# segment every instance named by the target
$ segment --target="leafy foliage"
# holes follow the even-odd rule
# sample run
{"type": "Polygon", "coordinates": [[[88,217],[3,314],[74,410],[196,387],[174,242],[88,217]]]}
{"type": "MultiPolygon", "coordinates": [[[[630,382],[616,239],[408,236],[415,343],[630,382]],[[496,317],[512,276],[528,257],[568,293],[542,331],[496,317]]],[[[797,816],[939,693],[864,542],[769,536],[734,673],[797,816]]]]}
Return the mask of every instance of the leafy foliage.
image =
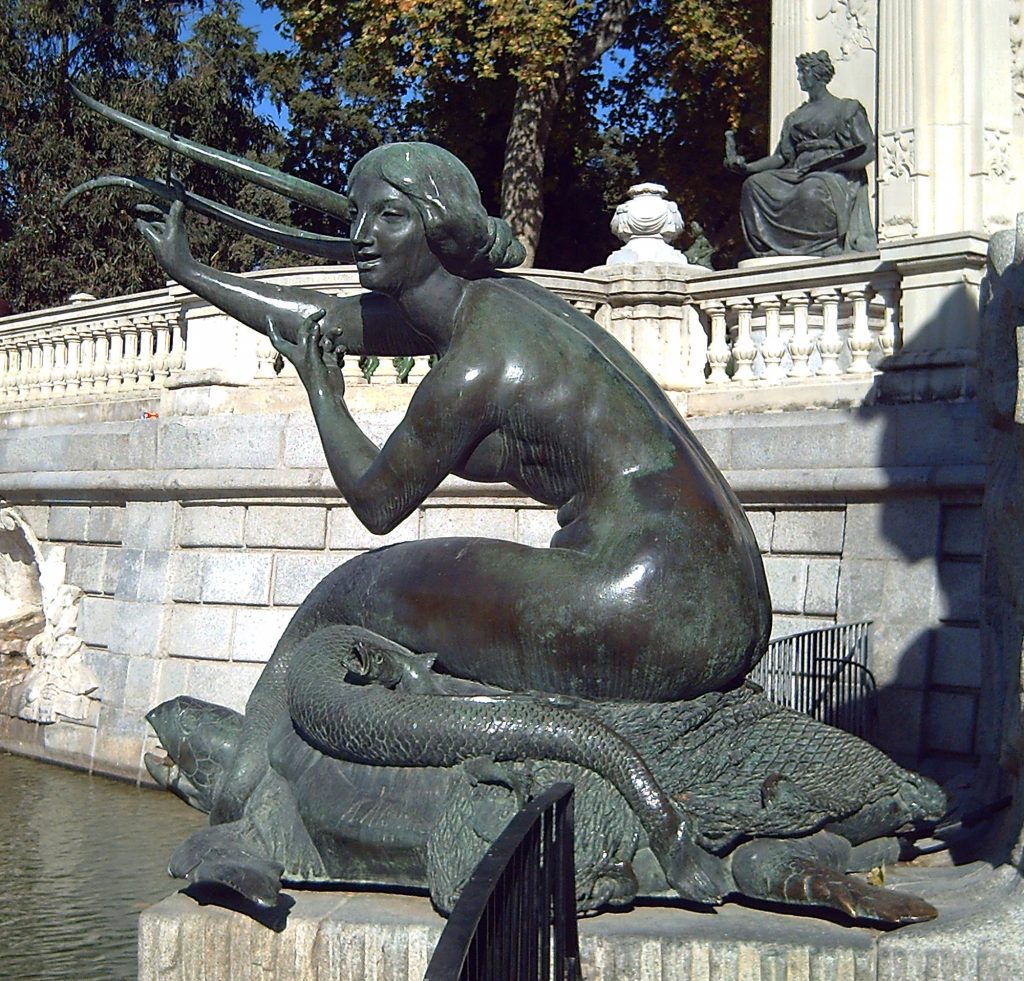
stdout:
{"type": "MultiPolygon", "coordinates": [[[[156,176],[166,172],[167,160],[162,152],[76,105],[66,86],[70,78],[102,101],[185,136],[239,153],[273,161],[279,152],[277,128],[257,116],[253,108],[263,85],[256,80],[263,64],[253,33],[238,25],[239,5],[231,0],[178,0],[162,3],[133,0],[61,3],[50,0],[12,0],[0,10],[0,292],[16,310],[61,303],[74,291],[112,295],[163,286],[163,276],[131,226],[133,198],[122,192],[103,191],[80,197],[64,210],[58,202],[76,184],[107,172],[156,176]]],[[[244,269],[279,259],[270,249],[205,221],[192,229],[196,256],[225,268],[244,269]]],[[[251,187],[241,187],[213,171],[176,159],[174,163],[193,191],[287,221],[287,204],[251,187]]]]}
{"type": "Polygon", "coordinates": [[[615,245],[607,226],[609,212],[636,178],[665,182],[687,216],[707,231],[723,258],[731,258],[739,238],[735,219],[740,182],[722,169],[722,132],[728,126],[748,130],[767,122],[767,53],[770,5],[754,0],[466,0],[277,0],[287,27],[303,52],[331,60],[339,94],[376,92],[378,109],[404,122],[404,134],[435,140],[463,157],[480,179],[485,203],[502,213],[537,249],[538,263],[579,269],[600,262],[615,245]]]}
{"type": "Polygon", "coordinates": [[[715,247],[718,264],[732,264],[742,244],[737,215],[741,179],[723,170],[724,130],[737,129],[745,145],[764,147],[767,142],[770,5],[752,0],[650,0],[638,6],[620,42],[633,56],[621,73],[609,80],[606,95],[610,119],[628,133],[641,173],[666,185],[687,220],[694,220],[715,247]]]}
{"type": "MultiPolygon", "coordinates": [[[[714,250],[716,264],[732,260],[739,238],[736,215],[740,181],[722,169],[722,130],[737,127],[745,145],[766,144],[768,5],[757,0],[310,0],[278,0],[286,29],[297,44],[284,51],[261,53],[252,32],[239,25],[237,0],[10,0],[0,8],[0,291],[18,310],[58,303],[79,289],[105,296],[163,286],[163,276],[132,228],[131,198],[126,192],[96,191],[62,210],[58,201],[74,185],[105,172],[160,176],[168,167],[164,153],[77,107],[64,85],[70,77],[100,100],[202,142],[257,159],[340,191],[353,162],[371,147],[394,139],[431,139],[459,154],[478,178],[487,209],[506,215],[535,246],[538,265],[577,270],[601,263],[617,244],[607,226],[612,211],[637,179],[665,182],[693,232],[681,245],[714,250]],[[284,133],[254,108],[267,96],[288,112],[284,133]]],[[[187,161],[174,160],[190,189],[238,208],[317,231],[340,232],[328,218],[187,161]]],[[[207,222],[195,221],[190,232],[197,257],[229,270],[309,262],[207,222]]]]}

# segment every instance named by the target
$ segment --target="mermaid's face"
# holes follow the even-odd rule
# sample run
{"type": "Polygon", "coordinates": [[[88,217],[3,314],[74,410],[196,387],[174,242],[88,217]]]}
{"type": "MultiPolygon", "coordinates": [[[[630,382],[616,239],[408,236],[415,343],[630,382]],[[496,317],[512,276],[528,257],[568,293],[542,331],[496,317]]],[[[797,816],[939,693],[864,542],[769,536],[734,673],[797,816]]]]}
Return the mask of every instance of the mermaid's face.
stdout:
{"type": "Polygon", "coordinates": [[[425,281],[441,264],[428,245],[421,216],[411,199],[372,173],[356,174],[349,188],[351,211],[351,234],[360,284],[368,289],[391,295],[397,295],[425,281]]]}

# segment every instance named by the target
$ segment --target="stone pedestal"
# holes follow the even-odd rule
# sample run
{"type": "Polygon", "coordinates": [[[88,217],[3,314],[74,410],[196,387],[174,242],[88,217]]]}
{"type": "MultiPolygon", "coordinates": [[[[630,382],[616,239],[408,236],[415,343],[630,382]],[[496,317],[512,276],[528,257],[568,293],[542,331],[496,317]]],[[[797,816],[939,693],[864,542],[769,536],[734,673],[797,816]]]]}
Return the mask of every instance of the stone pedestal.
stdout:
{"type": "MultiPolygon", "coordinates": [[[[789,981],[920,981],[925,978],[987,981],[1024,977],[1024,911],[1020,879],[1010,871],[977,865],[953,869],[899,870],[898,886],[927,895],[941,912],[938,920],[889,933],[863,928],[849,928],[807,916],[780,914],[731,905],[709,914],[670,907],[645,907],[579,921],[584,979],[591,981],[785,979],[789,981]]],[[[258,976],[283,981],[421,981],[444,922],[423,897],[362,893],[294,891],[295,903],[280,933],[237,913],[214,907],[202,907],[180,893],[145,911],[140,918],[139,981],[243,981],[258,976]]]]}

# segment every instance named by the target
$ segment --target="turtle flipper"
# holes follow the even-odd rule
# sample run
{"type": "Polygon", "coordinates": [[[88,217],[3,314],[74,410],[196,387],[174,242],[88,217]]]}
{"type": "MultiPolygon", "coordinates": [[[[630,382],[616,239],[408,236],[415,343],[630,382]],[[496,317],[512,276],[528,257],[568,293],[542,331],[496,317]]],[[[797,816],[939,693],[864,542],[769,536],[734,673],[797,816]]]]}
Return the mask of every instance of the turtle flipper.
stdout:
{"type": "Polygon", "coordinates": [[[825,831],[804,839],[759,839],[740,846],[732,856],[731,871],[739,893],[752,898],[788,904],[823,907],[837,910],[854,920],[865,920],[897,926],[930,920],[938,916],[935,908],[918,897],[875,886],[843,870],[850,851],[849,843],[825,831]]]}
{"type": "Polygon", "coordinates": [[[707,905],[717,905],[732,890],[733,886],[727,867],[719,857],[704,849],[692,839],[692,833],[686,821],[682,820],[675,836],[667,848],[661,847],[659,842],[651,841],[651,847],[661,866],[669,884],[683,899],[707,905]]]}
{"type": "Polygon", "coordinates": [[[930,904],[916,896],[872,885],[861,878],[807,862],[802,884],[794,881],[794,888],[799,893],[802,888],[809,897],[806,901],[812,904],[841,910],[854,919],[872,921],[895,925],[903,925],[931,920],[937,916],[937,910],[930,904]]]}
{"type": "Polygon", "coordinates": [[[181,844],[171,857],[168,870],[173,877],[185,879],[196,885],[216,885],[226,887],[262,907],[273,907],[277,902],[281,886],[282,865],[260,853],[248,837],[248,823],[243,820],[201,829],[194,833],[181,844]]]}

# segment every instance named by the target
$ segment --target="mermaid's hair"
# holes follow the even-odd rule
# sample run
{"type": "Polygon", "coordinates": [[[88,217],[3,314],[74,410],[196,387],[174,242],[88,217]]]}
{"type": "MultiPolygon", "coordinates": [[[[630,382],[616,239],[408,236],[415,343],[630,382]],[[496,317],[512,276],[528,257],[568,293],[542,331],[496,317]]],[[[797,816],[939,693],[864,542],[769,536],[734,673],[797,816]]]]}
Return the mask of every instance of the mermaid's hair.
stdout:
{"type": "Polygon", "coordinates": [[[469,278],[478,278],[489,275],[496,269],[517,266],[525,259],[525,250],[504,220],[488,216],[482,204],[478,187],[470,171],[457,157],[440,147],[426,142],[403,142],[383,145],[368,152],[354,166],[349,176],[350,184],[360,172],[367,170],[411,199],[421,216],[429,246],[450,271],[469,278]]]}

